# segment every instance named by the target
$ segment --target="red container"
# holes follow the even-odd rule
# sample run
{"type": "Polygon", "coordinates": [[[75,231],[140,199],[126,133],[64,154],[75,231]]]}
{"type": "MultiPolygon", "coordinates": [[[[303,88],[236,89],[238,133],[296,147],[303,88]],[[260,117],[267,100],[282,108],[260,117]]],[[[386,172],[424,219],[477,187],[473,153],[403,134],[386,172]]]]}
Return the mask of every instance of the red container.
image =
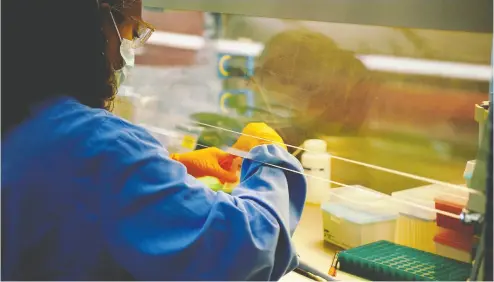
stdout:
{"type": "MultiPolygon", "coordinates": [[[[444,195],[435,199],[435,209],[455,214],[460,215],[467,202],[468,198],[461,197],[448,195],[444,195]]],[[[454,218],[444,215],[437,213],[437,226],[442,228],[449,229],[456,231],[461,234],[466,235],[474,235],[474,230],[473,225],[466,225],[459,219],[454,218]]]]}

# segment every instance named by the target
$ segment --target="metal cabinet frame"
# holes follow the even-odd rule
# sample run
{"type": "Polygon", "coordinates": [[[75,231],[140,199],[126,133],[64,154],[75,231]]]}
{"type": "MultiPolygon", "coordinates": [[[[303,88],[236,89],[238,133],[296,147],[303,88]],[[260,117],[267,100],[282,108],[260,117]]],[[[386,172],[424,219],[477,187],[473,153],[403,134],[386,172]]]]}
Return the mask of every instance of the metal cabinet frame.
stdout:
{"type": "Polygon", "coordinates": [[[305,0],[188,0],[144,0],[144,6],[174,10],[189,10],[263,17],[292,19],[366,25],[409,28],[443,30],[488,33],[493,33],[493,0],[487,0],[305,0]]]}

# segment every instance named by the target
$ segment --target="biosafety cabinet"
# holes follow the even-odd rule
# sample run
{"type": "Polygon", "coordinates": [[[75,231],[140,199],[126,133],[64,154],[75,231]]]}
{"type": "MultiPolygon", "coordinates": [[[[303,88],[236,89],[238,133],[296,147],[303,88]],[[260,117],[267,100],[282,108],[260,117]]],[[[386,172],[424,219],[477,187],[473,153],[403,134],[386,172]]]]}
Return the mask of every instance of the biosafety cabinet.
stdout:
{"type": "MultiPolygon", "coordinates": [[[[402,280],[492,280],[492,216],[492,119],[490,103],[492,96],[493,5],[491,0],[462,1],[418,0],[391,1],[383,0],[253,0],[249,1],[233,0],[145,0],[143,18],[157,28],[144,48],[137,50],[136,65],[131,77],[120,90],[115,109],[117,114],[145,127],[173,153],[213,146],[226,149],[233,144],[244,126],[250,122],[265,122],[277,130],[297,157],[304,153],[305,140],[318,139],[326,143],[330,170],[321,203],[307,205],[294,239],[300,259],[320,272],[332,274],[334,279],[402,280]]],[[[292,275],[291,279],[309,279],[292,275]]]]}

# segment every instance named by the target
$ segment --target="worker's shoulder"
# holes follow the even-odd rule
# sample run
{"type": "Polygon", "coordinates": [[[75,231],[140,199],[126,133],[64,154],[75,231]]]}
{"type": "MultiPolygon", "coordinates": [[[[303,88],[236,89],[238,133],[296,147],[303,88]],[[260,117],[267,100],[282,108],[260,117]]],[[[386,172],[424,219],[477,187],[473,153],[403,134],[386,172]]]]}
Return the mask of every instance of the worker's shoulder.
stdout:
{"type": "Polygon", "coordinates": [[[98,125],[98,129],[92,137],[89,143],[94,144],[89,150],[93,151],[97,155],[102,155],[106,156],[106,160],[112,162],[116,166],[137,162],[147,157],[159,155],[165,157],[167,153],[161,144],[145,129],[113,114],[104,110],[104,114],[102,122],[98,125]]]}
{"type": "Polygon", "coordinates": [[[107,111],[103,111],[104,115],[104,121],[101,123],[100,130],[103,133],[108,133],[113,132],[112,136],[119,140],[133,140],[148,141],[154,143],[158,143],[152,135],[145,129],[140,126],[136,125],[132,123],[127,120],[115,115],[112,113],[107,111]]]}
{"type": "Polygon", "coordinates": [[[95,149],[99,147],[112,146],[118,146],[118,143],[123,144],[140,143],[144,141],[154,145],[159,144],[146,130],[119,117],[104,109],[92,108],[84,105],[74,100],[70,99],[62,102],[63,106],[58,109],[54,108],[54,111],[48,115],[53,116],[57,116],[57,130],[62,132],[71,139],[76,139],[81,141],[80,143],[87,147],[91,147],[95,149]]]}

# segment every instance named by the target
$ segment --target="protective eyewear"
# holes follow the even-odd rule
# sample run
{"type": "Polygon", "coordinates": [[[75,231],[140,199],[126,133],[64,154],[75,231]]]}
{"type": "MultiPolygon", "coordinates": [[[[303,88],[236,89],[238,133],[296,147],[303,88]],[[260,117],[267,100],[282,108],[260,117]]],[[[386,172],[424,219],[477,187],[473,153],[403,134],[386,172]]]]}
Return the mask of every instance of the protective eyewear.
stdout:
{"type": "MultiPolygon", "coordinates": [[[[132,48],[136,49],[144,46],[144,45],[148,40],[152,34],[156,29],[150,24],[142,20],[136,18],[132,16],[126,16],[121,13],[118,9],[112,9],[112,11],[117,11],[123,17],[130,20],[134,22],[133,29],[133,33],[132,48]]],[[[110,13],[113,22],[121,41],[122,38],[118,29],[113,13],[110,13]]]]}
{"type": "Polygon", "coordinates": [[[134,28],[133,35],[133,48],[139,48],[143,46],[148,40],[155,30],[155,28],[150,24],[142,20],[137,19],[133,17],[129,17],[129,19],[133,20],[136,24],[137,28],[134,28]]]}

